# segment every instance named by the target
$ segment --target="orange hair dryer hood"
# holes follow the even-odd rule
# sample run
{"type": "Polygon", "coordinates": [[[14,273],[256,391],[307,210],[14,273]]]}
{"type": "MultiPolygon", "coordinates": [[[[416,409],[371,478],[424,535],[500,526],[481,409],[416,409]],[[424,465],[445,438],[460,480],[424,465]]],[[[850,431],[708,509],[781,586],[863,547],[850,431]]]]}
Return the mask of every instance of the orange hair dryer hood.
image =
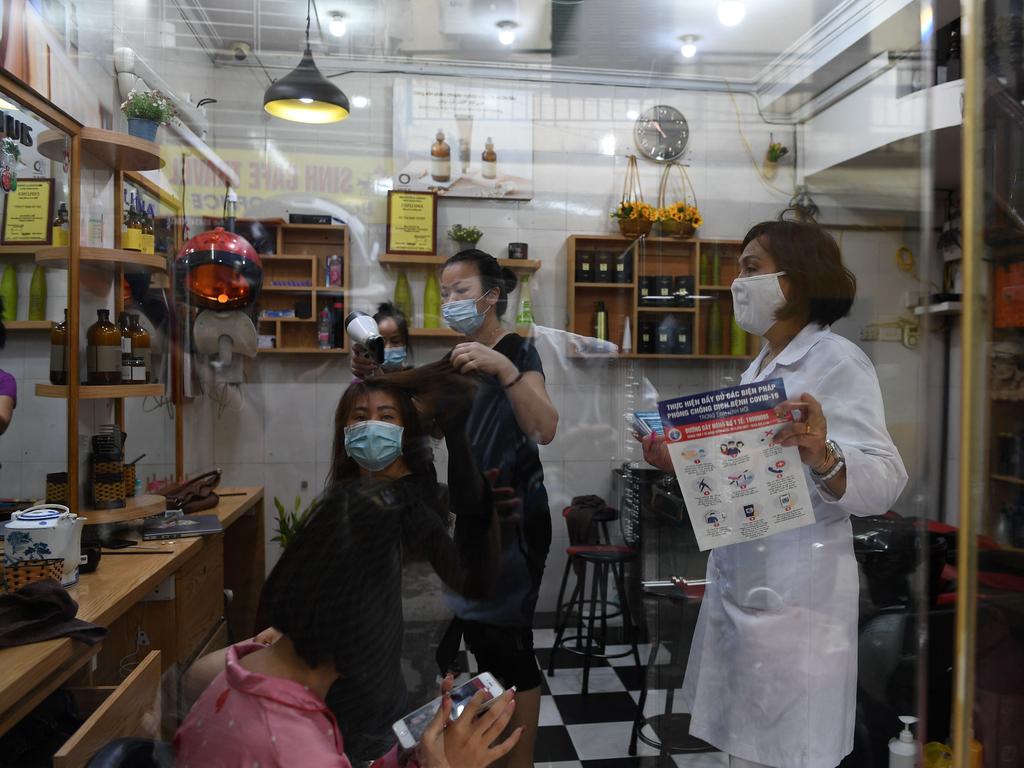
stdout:
{"type": "Polygon", "coordinates": [[[175,260],[175,278],[179,296],[200,307],[224,311],[242,309],[256,301],[262,288],[263,271],[261,261],[255,249],[245,238],[218,227],[213,230],[201,233],[188,241],[175,260]]]}

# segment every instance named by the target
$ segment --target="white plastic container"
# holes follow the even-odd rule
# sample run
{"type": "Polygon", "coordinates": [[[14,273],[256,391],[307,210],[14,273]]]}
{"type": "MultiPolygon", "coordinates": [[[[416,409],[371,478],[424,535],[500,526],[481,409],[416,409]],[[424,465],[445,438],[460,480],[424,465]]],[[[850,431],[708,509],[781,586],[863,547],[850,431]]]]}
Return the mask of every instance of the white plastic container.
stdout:
{"type": "Polygon", "coordinates": [[[891,739],[888,744],[889,752],[889,768],[916,768],[919,764],[919,746],[910,728],[912,724],[917,722],[918,718],[911,716],[899,716],[900,721],[904,724],[904,728],[897,737],[891,739]]]}

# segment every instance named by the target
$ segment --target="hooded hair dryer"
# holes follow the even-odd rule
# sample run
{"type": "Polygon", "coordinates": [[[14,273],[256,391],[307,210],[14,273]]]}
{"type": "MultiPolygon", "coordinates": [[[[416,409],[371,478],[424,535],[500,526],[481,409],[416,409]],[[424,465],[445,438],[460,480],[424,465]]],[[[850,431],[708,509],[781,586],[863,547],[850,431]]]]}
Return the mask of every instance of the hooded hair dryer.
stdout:
{"type": "Polygon", "coordinates": [[[365,350],[364,356],[374,360],[378,365],[383,364],[385,357],[384,349],[385,345],[384,339],[380,334],[378,326],[373,317],[361,311],[352,311],[347,316],[345,322],[346,333],[353,342],[365,350]]]}

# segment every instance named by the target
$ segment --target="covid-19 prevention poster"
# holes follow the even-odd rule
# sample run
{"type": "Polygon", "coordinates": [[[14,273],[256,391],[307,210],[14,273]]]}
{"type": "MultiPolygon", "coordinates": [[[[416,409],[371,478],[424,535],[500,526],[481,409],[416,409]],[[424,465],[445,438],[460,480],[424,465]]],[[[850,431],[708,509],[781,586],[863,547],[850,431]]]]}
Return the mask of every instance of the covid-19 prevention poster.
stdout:
{"type": "Polygon", "coordinates": [[[773,445],[772,437],[792,416],[777,416],[773,408],[787,398],[782,379],[772,380],[716,390],[658,402],[665,440],[701,551],[741,542],[753,540],[813,523],[814,517],[809,491],[797,448],[773,445]]]}

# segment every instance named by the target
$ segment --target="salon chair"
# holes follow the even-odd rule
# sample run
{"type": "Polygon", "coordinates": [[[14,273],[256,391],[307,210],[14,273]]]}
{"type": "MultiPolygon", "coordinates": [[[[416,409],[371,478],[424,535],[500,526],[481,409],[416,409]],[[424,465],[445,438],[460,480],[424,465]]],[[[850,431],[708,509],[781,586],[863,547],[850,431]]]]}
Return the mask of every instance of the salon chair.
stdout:
{"type": "Polygon", "coordinates": [[[109,743],[99,750],[88,763],[88,768],[174,768],[174,753],[171,743],[139,738],[122,738],[109,743]]]}

